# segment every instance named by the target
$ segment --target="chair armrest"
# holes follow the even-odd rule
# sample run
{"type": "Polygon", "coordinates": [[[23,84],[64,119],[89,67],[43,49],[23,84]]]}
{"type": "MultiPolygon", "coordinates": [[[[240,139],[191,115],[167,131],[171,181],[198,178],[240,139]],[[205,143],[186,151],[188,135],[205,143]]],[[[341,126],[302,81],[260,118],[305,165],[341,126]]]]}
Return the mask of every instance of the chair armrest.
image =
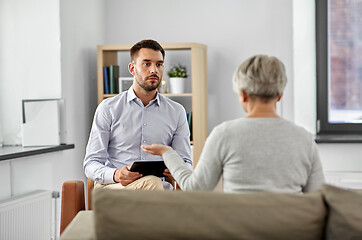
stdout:
{"type": "Polygon", "coordinates": [[[77,214],[80,210],[85,210],[84,189],[84,185],[83,181],[66,181],[65,183],[64,181],[62,188],[61,210],[61,214],[60,235],[67,226],[73,219],[77,214]]]}
{"type": "Polygon", "coordinates": [[[88,210],[92,210],[92,193],[94,186],[94,181],[90,179],[87,179],[87,189],[88,205],[88,210]]]}

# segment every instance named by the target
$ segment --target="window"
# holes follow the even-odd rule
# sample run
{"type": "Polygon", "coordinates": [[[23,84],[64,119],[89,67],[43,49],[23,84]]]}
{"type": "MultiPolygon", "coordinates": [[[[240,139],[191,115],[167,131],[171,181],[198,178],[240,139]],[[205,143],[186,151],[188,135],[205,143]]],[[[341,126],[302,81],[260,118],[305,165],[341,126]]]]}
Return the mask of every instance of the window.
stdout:
{"type": "Polygon", "coordinates": [[[316,23],[317,51],[317,132],[318,136],[329,135],[339,136],[343,135],[348,139],[354,139],[358,142],[362,142],[362,26],[362,0],[316,0],[316,23]]]}

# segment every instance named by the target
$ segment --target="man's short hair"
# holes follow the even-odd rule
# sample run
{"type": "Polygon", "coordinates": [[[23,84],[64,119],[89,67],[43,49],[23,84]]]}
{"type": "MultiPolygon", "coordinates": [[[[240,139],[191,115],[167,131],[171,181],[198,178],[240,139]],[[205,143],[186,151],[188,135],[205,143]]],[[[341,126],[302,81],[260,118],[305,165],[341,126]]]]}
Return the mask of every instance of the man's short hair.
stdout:
{"type": "Polygon", "coordinates": [[[163,57],[164,60],[165,56],[165,52],[161,45],[156,41],[155,40],[147,39],[148,40],[143,40],[137,43],[130,49],[130,53],[131,61],[135,61],[136,57],[137,58],[139,50],[143,48],[147,48],[152,49],[156,51],[160,51],[163,57]]]}

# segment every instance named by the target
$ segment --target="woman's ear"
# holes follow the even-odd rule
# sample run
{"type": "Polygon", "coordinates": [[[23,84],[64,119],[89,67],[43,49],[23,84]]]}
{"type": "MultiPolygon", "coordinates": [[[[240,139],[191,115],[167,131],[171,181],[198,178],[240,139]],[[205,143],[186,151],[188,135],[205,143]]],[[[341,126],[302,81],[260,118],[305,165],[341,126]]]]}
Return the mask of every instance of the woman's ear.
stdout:
{"type": "Polygon", "coordinates": [[[243,102],[247,102],[248,100],[248,94],[243,90],[241,90],[241,96],[240,94],[241,99],[243,102]]]}
{"type": "Polygon", "coordinates": [[[135,74],[135,69],[134,71],[135,65],[134,67],[134,62],[130,62],[128,66],[128,69],[130,73],[134,76],[135,74]]]}

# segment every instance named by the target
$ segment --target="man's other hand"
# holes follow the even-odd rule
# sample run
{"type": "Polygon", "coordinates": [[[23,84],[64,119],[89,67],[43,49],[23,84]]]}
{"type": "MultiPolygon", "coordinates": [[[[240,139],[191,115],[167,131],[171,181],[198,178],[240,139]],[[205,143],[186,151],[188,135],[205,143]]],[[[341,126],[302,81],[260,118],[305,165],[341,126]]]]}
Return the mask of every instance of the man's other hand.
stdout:
{"type": "Polygon", "coordinates": [[[166,177],[169,177],[172,181],[176,181],[175,180],[171,174],[169,170],[170,169],[165,169],[163,173],[166,177]]]}
{"type": "Polygon", "coordinates": [[[120,169],[117,169],[114,174],[114,181],[120,183],[124,186],[126,186],[139,178],[140,178],[144,175],[137,173],[139,172],[131,172],[130,169],[131,166],[125,166],[120,169]]]}

